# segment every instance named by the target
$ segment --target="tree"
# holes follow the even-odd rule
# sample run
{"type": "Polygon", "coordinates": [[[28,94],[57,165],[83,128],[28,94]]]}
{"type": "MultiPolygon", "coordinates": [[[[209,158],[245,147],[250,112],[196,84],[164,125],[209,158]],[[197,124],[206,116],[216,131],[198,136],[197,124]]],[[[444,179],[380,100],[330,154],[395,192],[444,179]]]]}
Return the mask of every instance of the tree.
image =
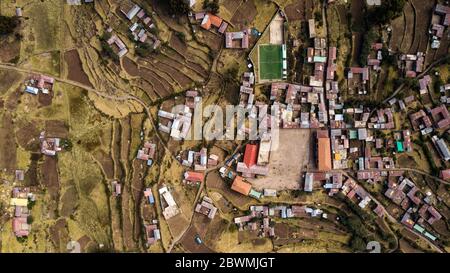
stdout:
{"type": "Polygon", "coordinates": [[[227,83],[231,83],[237,79],[238,75],[238,69],[236,67],[232,67],[227,70],[224,75],[224,82],[227,83]]]}
{"type": "Polygon", "coordinates": [[[359,62],[361,66],[366,66],[367,64],[367,58],[371,49],[371,46],[374,41],[376,38],[376,34],[373,28],[372,28],[367,32],[365,33],[363,37],[363,41],[361,49],[361,52],[359,56],[359,62]]]}
{"type": "Polygon", "coordinates": [[[175,35],[184,43],[186,43],[186,36],[184,32],[175,32],[175,35]]]}
{"type": "Polygon", "coordinates": [[[213,14],[217,14],[219,11],[220,7],[218,1],[219,0],[208,1],[210,0],[205,0],[203,3],[203,9],[204,9],[208,12],[212,13],[213,14]]]}
{"type": "Polygon", "coordinates": [[[15,16],[11,17],[3,16],[0,15],[0,35],[7,35],[13,33],[15,28],[20,24],[20,22],[19,18],[15,16]]]}
{"type": "Polygon", "coordinates": [[[28,210],[30,210],[34,207],[35,203],[35,201],[30,199],[29,197],[28,202],[27,206],[28,210]]]}
{"type": "Polygon", "coordinates": [[[404,6],[407,0],[391,0],[389,1],[382,1],[382,4],[368,10],[367,21],[368,19],[368,25],[379,24],[385,24],[397,17],[401,15],[404,6]]]}
{"type": "MultiPolygon", "coordinates": [[[[186,1],[184,0],[169,0],[168,2],[169,8],[169,12],[172,14],[177,15],[181,15],[185,14],[189,11],[189,7],[186,1]]],[[[165,0],[163,0],[164,3],[165,0]]]]}
{"type": "Polygon", "coordinates": [[[144,58],[149,56],[153,51],[152,47],[147,43],[138,43],[137,47],[136,47],[135,51],[137,55],[144,58]]]}
{"type": "Polygon", "coordinates": [[[72,151],[71,150],[73,146],[72,141],[71,143],[70,139],[62,139],[61,142],[61,146],[64,150],[68,151],[72,151]]]}
{"type": "Polygon", "coordinates": [[[359,252],[364,250],[366,249],[366,245],[363,239],[360,237],[356,235],[354,235],[351,239],[350,243],[350,247],[354,250],[359,252]]]}

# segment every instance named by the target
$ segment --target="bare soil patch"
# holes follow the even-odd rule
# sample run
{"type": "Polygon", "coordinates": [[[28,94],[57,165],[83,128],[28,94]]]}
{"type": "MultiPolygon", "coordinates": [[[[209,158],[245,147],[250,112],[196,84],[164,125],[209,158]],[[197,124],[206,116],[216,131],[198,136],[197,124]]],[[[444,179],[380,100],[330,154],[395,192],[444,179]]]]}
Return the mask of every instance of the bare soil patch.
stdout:
{"type": "Polygon", "coordinates": [[[65,122],[60,120],[48,120],[45,122],[45,126],[46,136],[48,137],[52,137],[67,138],[69,133],[68,127],[67,126],[65,122]]]}
{"type": "Polygon", "coordinates": [[[60,185],[59,177],[58,176],[57,161],[56,157],[48,156],[44,156],[44,161],[40,167],[40,173],[42,178],[41,183],[45,186],[49,193],[51,198],[54,200],[58,200],[60,185]]]}
{"type": "MultiPolygon", "coordinates": [[[[15,83],[21,79],[21,77],[20,73],[14,71],[0,70],[0,80],[1,78],[0,85],[0,95],[2,95],[8,91],[15,83]]],[[[1,53],[1,48],[0,51],[1,53]]]]}
{"type": "Polygon", "coordinates": [[[212,189],[218,190],[223,196],[226,200],[228,200],[235,205],[239,207],[243,207],[244,206],[250,202],[252,202],[254,199],[251,198],[238,193],[231,190],[231,184],[227,184],[220,176],[218,172],[213,172],[208,174],[206,182],[207,186],[208,187],[212,189]]]}
{"type": "Polygon", "coordinates": [[[0,169],[5,169],[12,172],[16,167],[16,145],[14,135],[14,126],[12,117],[11,113],[7,112],[1,113],[0,111],[0,116],[2,120],[0,124],[0,169]]]}
{"type": "Polygon", "coordinates": [[[20,41],[16,39],[12,41],[7,41],[12,39],[5,38],[0,40],[0,61],[3,62],[13,62],[16,58],[20,56],[20,41]]]}
{"type": "Polygon", "coordinates": [[[202,237],[197,228],[193,226],[191,226],[187,231],[183,237],[181,241],[182,246],[188,251],[192,253],[212,253],[213,251],[203,243],[204,244],[197,244],[195,240],[195,236],[198,234],[202,239],[202,237]]]}
{"type": "MultiPolygon", "coordinates": [[[[249,180],[255,188],[260,190],[267,188],[280,190],[293,189],[299,189],[301,180],[301,173],[310,162],[312,158],[311,135],[310,130],[296,129],[281,129],[279,132],[278,148],[270,153],[269,166],[269,175],[259,178],[249,180]]],[[[275,139],[272,143],[272,147],[275,148],[275,139]]]]}
{"type": "Polygon", "coordinates": [[[110,155],[105,152],[102,150],[96,150],[93,154],[94,158],[99,162],[105,175],[107,179],[113,179],[114,177],[114,163],[110,155]]]}
{"type": "Polygon", "coordinates": [[[75,211],[76,207],[78,203],[78,195],[77,190],[75,186],[72,186],[67,188],[61,198],[61,207],[60,212],[61,216],[66,217],[70,217],[75,211]]]}
{"type": "Polygon", "coordinates": [[[39,151],[40,142],[39,141],[39,130],[36,126],[34,122],[28,122],[28,121],[16,131],[16,136],[18,144],[23,148],[28,151],[32,151],[37,152],[39,151]]]}
{"type": "Polygon", "coordinates": [[[231,23],[236,26],[235,27],[239,28],[243,28],[244,27],[248,24],[253,21],[257,14],[257,10],[255,5],[253,1],[246,1],[246,2],[242,4],[239,8],[234,14],[231,20],[231,23]]]}
{"type": "Polygon", "coordinates": [[[68,229],[67,222],[64,218],[59,218],[54,225],[49,228],[50,236],[50,238],[57,251],[62,252],[66,252],[67,250],[67,245],[70,240],[69,235],[68,229]]]}
{"type": "Polygon", "coordinates": [[[172,34],[170,39],[169,41],[169,45],[175,50],[179,53],[183,55],[187,52],[187,45],[176,35],[172,34]]]}
{"type": "Polygon", "coordinates": [[[314,5],[313,0],[306,0],[302,1],[295,1],[294,3],[290,4],[285,7],[285,12],[287,17],[289,21],[305,21],[312,18],[311,17],[312,12],[314,5]]]}
{"type": "Polygon", "coordinates": [[[81,83],[88,86],[92,87],[92,84],[91,84],[87,75],[83,69],[81,60],[79,56],[78,51],[75,49],[65,52],[65,57],[64,57],[68,67],[68,79],[81,83]]]}
{"type": "Polygon", "coordinates": [[[411,48],[410,53],[414,53],[418,51],[426,52],[428,44],[429,39],[428,30],[431,19],[433,13],[433,9],[435,4],[434,1],[410,0],[411,6],[415,8],[416,14],[415,29],[413,34],[414,38],[414,41],[411,48]]]}

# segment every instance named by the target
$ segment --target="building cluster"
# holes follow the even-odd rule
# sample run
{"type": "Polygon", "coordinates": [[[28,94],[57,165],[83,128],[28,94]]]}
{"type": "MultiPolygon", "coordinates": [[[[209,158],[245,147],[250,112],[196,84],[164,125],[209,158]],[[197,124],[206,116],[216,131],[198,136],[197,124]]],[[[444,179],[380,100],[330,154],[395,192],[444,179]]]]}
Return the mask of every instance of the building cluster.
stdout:
{"type": "Polygon", "coordinates": [[[237,162],[237,172],[242,173],[242,176],[246,178],[251,178],[257,175],[262,175],[264,176],[268,174],[269,170],[268,165],[271,146],[271,140],[269,136],[267,139],[263,139],[257,144],[247,144],[245,148],[244,157],[242,162],[237,162]]]}
{"type": "Polygon", "coordinates": [[[108,45],[113,49],[119,58],[123,57],[124,55],[128,53],[128,49],[125,44],[117,35],[113,34],[112,33],[112,28],[108,28],[107,32],[110,33],[111,33],[111,37],[107,40],[108,45]]]}
{"type": "Polygon", "coordinates": [[[213,201],[209,198],[210,197],[204,196],[202,202],[197,204],[195,208],[195,212],[202,214],[206,216],[210,219],[213,219],[216,213],[217,213],[217,208],[213,205],[213,201]]]}
{"type": "Polygon", "coordinates": [[[275,226],[272,220],[274,218],[280,218],[284,219],[293,218],[298,218],[317,217],[328,218],[328,215],[321,210],[313,207],[293,205],[291,206],[282,205],[274,206],[259,205],[255,206],[250,206],[250,214],[248,215],[234,218],[234,223],[239,226],[239,230],[247,230],[257,232],[260,237],[275,237],[275,226]]]}
{"type": "Polygon", "coordinates": [[[46,137],[45,132],[44,130],[43,132],[41,132],[39,137],[41,149],[41,153],[45,155],[52,156],[54,156],[63,149],[60,146],[60,138],[52,137],[46,137]]]}
{"type": "Polygon", "coordinates": [[[150,32],[150,30],[156,27],[151,17],[147,15],[144,9],[130,1],[125,1],[122,5],[120,9],[121,11],[130,22],[132,26],[128,26],[134,41],[138,41],[142,43],[149,43],[155,50],[160,46],[161,42],[155,35],[150,32]]]}
{"type": "Polygon", "coordinates": [[[207,167],[212,167],[217,166],[219,158],[216,154],[210,154],[208,157],[208,152],[207,148],[203,147],[204,148],[201,148],[199,152],[193,151],[195,150],[182,151],[177,157],[181,162],[182,165],[190,168],[193,167],[195,171],[205,171],[207,167]]]}
{"type": "Polygon", "coordinates": [[[176,140],[181,140],[187,137],[191,126],[192,116],[190,109],[186,106],[183,110],[176,113],[172,113],[162,110],[157,111],[161,122],[161,118],[169,121],[165,124],[160,122],[158,125],[158,129],[163,132],[170,134],[170,136],[176,140]]]}
{"type": "Polygon", "coordinates": [[[193,14],[193,18],[195,21],[200,23],[200,27],[208,31],[212,31],[212,29],[216,29],[218,34],[224,34],[225,38],[225,48],[230,49],[248,49],[249,47],[250,34],[252,33],[250,28],[246,28],[240,31],[227,32],[228,24],[224,19],[216,15],[210,14],[212,13],[202,11],[197,13],[193,14]]]}
{"type": "Polygon", "coordinates": [[[261,198],[262,194],[263,193],[259,192],[252,188],[252,186],[249,182],[245,181],[243,177],[241,176],[236,176],[233,181],[231,188],[232,190],[241,194],[245,196],[249,196],[254,198],[257,199],[261,198]]]}
{"type": "Polygon", "coordinates": [[[241,31],[235,32],[226,32],[225,35],[225,47],[227,48],[242,49],[247,49],[249,46],[249,41],[250,29],[246,29],[241,31]]]}
{"type": "Polygon", "coordinates": [[[446,28],[450,25],[450,7],[441,4],[437,4],[435,7],[434,11],[434,15],[438,17],[439,17],[436,21],[432,20],[434,21],[431,26],[430,33],[432,36],[431,44],[431,48],[436,49],[440,47],[441,40],[443,36],[445,29],[446,28]]]}
{"type": "Polygon", "coordinates": [[[429,232],[425,233],[425,223],[431,225],[442,218],[441,214],[433,207],[432,202],[431,194],[426,195],[422,193],[418,187],[408,178],[402,176],[390,178],[388,182],[388,188],[384,195],[399,206],[405,211],[401,221],[404,225],[421,233],[430,239],[435,241],[436,237],[429,232]]]}
{"type": "Polygon", "coordinates": [[[157,144],[146,141],[141,149],[138,150],[137,157],[136,156],[137,159],[145,161],[148,166],[152,166],[156,149],[156,145],[157,144]]]}
{"type": "Polygon", "coordinates": [[[15,187],[12,192],[12,197],[10,203],[14,208],[14,216],[12,220],[12,228],[14,233],[16,237],[27,237],[31,230],[31,226],[29,223],[28,218],[30,215],[30,211],[28,207],[28,202],[35,202],[35,196],[31,193],[29,188],[21,188],[15,187]]]}
{"type": "Polygon", "coordinates": [[[366,95],[368,92],[369,88],[369,67],[351,67],[347,69],[347,77],[349,90],[351,90],[360,95],[366,95]]]}
{"type": "Polygon", "coordinates": [[[163,215],[166,220],[171,218],[179,214],[181,211],[174,199],[173,196],[169,190],[167,186],[163,186],[163,187],[159,189],[159,193],[160,197],[161,207],[163,211],[163,215]]]}
{"type": "Polygon", "coordinates": [[[419,74],[423,71],[424,67],[425,55],[423,52],[418,52],[414,55],[415,54],[404,54],[400,55],[399,62],[399,68],[404,72],[404,76],[408,78],[416,78],[417,74],[419,74]]]}
{"type": "Polygon", "coordinates": [[[182,151],[177,157],[183,166],[190,168],[194,167],[194,171],[185,171],[184,176],[183,182],[189,185],[194,184],[196,185],[200,183],[204,180],[204,176],[203,172],[208,168],[214,167],[218,165],[219,159],[218,155],[212,154],[208,154],[207,148],[202,147],[199,152],[193,151],[194,150],[182,151]]]}
{"type": "Polygon", "coordinates": [[[247,109],[251,109],[253,108],[254,98],[254,89],[255,77],[253,72],[244,72],[242,79],[242,82],[240,87],[239,100],[239,105],[246,108],[247,109]]]}
{"type": "Polygon", "coordinates": [[[200,21],[200,25],[203,29],[207,30],[211,30],[212,26],[216,28],[218,33],[223,34],[224,34],[228,26],[228,23],[218,16],[212,14],[207,12],[198,12],[193,15],[196,21],[200,21]]]}
{"type": "Polygon", "coordinates": [[[33,75],[28,81],[25,86],[25,92],[35,95],[39,95],[39,90],[43,94],[49,94],[50,92],[53,88],[54,82],[54,78],[48,76],[42,75],[33,75]]]}
{"type": "Polygon", "coordinates": [[[450,93],[449,95],[450,89],[450,83],[443,85],[440,86],[440,92],[441,96],[440,99],[441,103],[443,103],[449,105],[450,103],[450,93]]]}
{"type": "Polygon", "coordinates": [[[371,45],[369,53],[367,57],[367,66],[363,67],[349,67],[347,70],[347,77],[349,90],[353,91],[359,95],[365,95],[368,93],[370,80],[370,69],[376,72],[381,70],[382,53],[383,43],[373,43],[371,45]]]}
{"type": "Polygon", "coordinates": [[[343,183],[343,177],[342,173],[338,172],[306,172],[304,182],[304,188],[303,186],[305,192],[312,192],[314,189],[319,187],[319,185],[324,188],[328,191],[329,196],[332,196],[339,192],[342,187],[343,183]]]}
{"type": "Polygon", "coordinates": [[[161,239],[161,235],[160,230],[158,227],[158,220],[154,219],[151,222],[151,224],[144,225],[147,241],[147,245],[149,246],[157,242],[157,241],[161,239]]]}
{"type": "Polygon", "coordinates": [[[432,82],[431,77],[429,75],[425,75],[423,78],[419,79],[419,91],[420,95],[424,95],[430,92],[431,87],[430,87],[432,82]]]}
{"type": "Polygon", "coordinates": [[[376,111],[376,115],[370,118],[370,119],[367,125],[369,129],[370,128],[385,130],[388,129],[393,129],[395,128],[395,124],[393,114],[393,112],[391,108],[385,108],[383,109],[377,109],[376,111]]]}
{"type": "Polygon", "coordinates": [[[430,109],[426,109],[426,111],[422,109],[416,112],[409,114],[409,118],[414,131],[420,131],[422,135],[428,134],[434,131],[434,129],[447,129],[450,125],[450,115],[447,108],[445,104],[443,104],[436,107],[430,109]]]}
{"type": "Polygon", "coordinates": [[[347,180],[342,187],[342,193],[351,201],[356,204],[362,209],[371,207],[374,212],[380,217],[384,216],[386,212],[383,206],[370,196],[370,195],[362,186],[358,185],[355,181],[351,179],[347,179],[347,180]]]}
{"type": "MultiPolygon", "coordinates": [[[[325,71],[327,66],[327,57],[326,38],[316,37],[314,39],[314,46],[306,48],[306,63],[315,65],[314,66],[312,75],[309,75],[309,85],[315,87],[322,87],[324,82],[325,75],[325,71]]],[[[334,79],[334,72],[337,66],[333,65],[336,58],[336,50],[332,50],[334,49],[330,47],[329,51],[330,55],[329,56],[330,63],[328,63],[329,68],[329,72],[327,72],[327,78],[331,78],[332,75],[334,79]]],[[[311,22],[312,18],[308,21],[311,22]]]]}
{"type": "Polygon", "coordinates": [[[277,122],[281,128],[323,128],[328,121],[327,112],[325,102],[324,88],[322,87],[307,86],[287,83],[272,83],[271,88],[270,99],[273,104],[278,106],[279,110],[275,117],[277,122]],[[282,98],[286,98],[283,101],[282,98]]]}
{"type": "Polygon", "coordinates": [[[383,44],[381,43],[373,43],[371,46],[371,51],[368,57],[367,64],[370,67],[375,71],[380,71],[381,69],[381,62],[383,58],[382,56],[382,52],[383,44]]]}
{"type": "Polygon", "coordinates": [[[158,127],[159,130],[170,135],[173,139],[177,140],[181,140],[187,137],[191,127],[192,119],[193,112],[196,105],[201,102],[201,97],[198,92],[193,90],[186,91],[186,98],[184,107],[181,109],[175,109],[176,113],[169,112],[162,110],[162,109],[158,111],[158,116],[160,120],[158,127]]]}

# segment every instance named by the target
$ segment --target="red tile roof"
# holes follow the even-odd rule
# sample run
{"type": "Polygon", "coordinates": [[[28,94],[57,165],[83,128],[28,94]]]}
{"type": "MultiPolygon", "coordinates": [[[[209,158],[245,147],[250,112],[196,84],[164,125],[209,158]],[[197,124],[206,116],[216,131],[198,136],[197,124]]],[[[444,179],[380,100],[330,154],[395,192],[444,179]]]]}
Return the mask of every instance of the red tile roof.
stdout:
{"type": "Polygon", "coordinates": [[[195,172],[191,171],[187,171],[184,175],[185,179],[189,181],[196,182],[202,182],[204,178],[204,177],[203,173],[195,172]]]}
{"type": "Polygon", "coordinates": [[[240,176],[236,176],[236,177],[233,182],[231,189],[242,194],[247,196],[249,193],[251,189],[251,184],[248,183],[242,180],[244,179],[240,176]]]}
{"type": "Polygon", "coordinates": [[[246,147],[244,155],[244,159],[243,162],[248,166],[246,167],[250,167],[256,164],[257,163],[258,149],[258,145],[254,144],[247,144],[246,147]]]}

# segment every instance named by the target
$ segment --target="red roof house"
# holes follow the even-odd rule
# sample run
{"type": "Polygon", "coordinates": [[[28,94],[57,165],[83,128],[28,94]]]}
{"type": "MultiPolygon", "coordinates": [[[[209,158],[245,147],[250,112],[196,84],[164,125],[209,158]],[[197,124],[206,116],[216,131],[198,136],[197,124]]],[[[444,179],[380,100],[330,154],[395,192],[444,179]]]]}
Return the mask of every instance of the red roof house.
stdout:
{"type": "Polygon", "coordinates": [[[204,178],[204,174],[199,172],[187,171],[184,175],[184,179],[191,182],[202,182],[204,178]]]}
{"type": "Polygon", "coordinates": [[[248,166],[246,167],[250,167],[256,164],[257,163],[258,149],[258,145],[256,144],[247,144],[246,147],[244,155],[244,160],[243,162],[248,166]]]}

